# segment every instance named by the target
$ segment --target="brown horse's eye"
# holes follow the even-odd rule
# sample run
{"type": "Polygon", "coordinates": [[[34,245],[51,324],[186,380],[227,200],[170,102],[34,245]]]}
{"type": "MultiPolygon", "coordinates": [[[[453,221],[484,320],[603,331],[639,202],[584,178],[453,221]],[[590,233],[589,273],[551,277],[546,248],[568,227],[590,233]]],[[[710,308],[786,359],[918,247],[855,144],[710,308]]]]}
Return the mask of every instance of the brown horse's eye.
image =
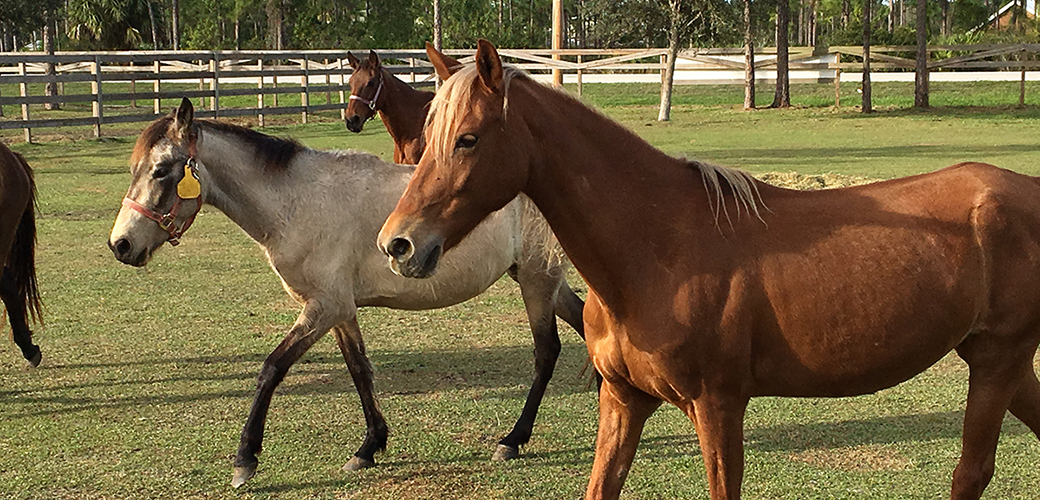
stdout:
{"type": "Polygon", "coordinates": [[[455,145],[455,150],[462,149],[468,149],[473,148],[476,144],[478,140],[477,136],[470,134],[465,134],[458,138],[455,145]]]}

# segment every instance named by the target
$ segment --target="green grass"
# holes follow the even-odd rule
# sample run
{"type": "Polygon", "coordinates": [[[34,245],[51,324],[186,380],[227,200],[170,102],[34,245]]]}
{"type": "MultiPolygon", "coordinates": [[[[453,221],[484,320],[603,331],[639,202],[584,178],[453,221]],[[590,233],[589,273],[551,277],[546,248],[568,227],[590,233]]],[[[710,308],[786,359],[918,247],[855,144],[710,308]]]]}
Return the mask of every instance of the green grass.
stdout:
{"type": "MultiPolygon", "coordinates": [[[[40,193],[40,279],[47,321],[35,334],[45,356],[41,368],[26,369],[14,344],[0,341],[0,498],[259,498],[397,499],[580,498],[590,471],[596,426],[596,397],[580,374],[587,354],[575,334],[565,326],[563,353],[530,443],[516,462],[488,463],[493,446],[518,416],[532,371],[531,343],[517,289],[510,280],[499,281],[490,292],[465,304],[429,313],[364,309],[360,319],[375,370],[377,394],[392,431],[387,452],[377,456],[378,468],[350,474],[338,470],[361,442],[364,429],[360,406],[334,341],[323,338],[291,372],[273,399],[258,476],[240,491],[229,488],[231,464],[261,363],[290,327],[299,309],[285,295],[258,247],[220,213],[205,209],[179,247],[166,247],[144,271],[117,263],[104,244],[128,182],[126,162],[135,137],[83,140],[55,135],[52,142],[13,145],[35,166],[40,193]]],[[[586,86],[586,98],[666,151],[757,171],[835,172],[885,178],[932,170],[963,160],[981,160],[1040,175],[1040,148],[1036,147],[1037,106],[968,108],[956,103],[923,114],[887,106],[874,116],[804,104],[794,110],[742,112],[733,88],[689,89],[666,125],[655,122],[656,110],[636,89],[586,86]]],[[[880,498],[919,499],[944,497],[957,459],[966,387],[966,367],[952,356],[910,382],[868,397],[836,399],[755,399],[747,413],[745,498],[880,498]]],[[[663,407],[649,421],[623,496],[628,499],[707,498],[705,471],[691,423],[674,407],[663,407]]],[[[1022,423],[1006,418],[994,477],[986,498],[1033,498],[1040,481],[1040,445],[1022,423]]],[[[366,149],[390,158],[390,140],[376,120],[360,135],[349,134],[333,117],[324,123],[270,127],[265,132],[295,137],[311,147],[366,149]]]]}

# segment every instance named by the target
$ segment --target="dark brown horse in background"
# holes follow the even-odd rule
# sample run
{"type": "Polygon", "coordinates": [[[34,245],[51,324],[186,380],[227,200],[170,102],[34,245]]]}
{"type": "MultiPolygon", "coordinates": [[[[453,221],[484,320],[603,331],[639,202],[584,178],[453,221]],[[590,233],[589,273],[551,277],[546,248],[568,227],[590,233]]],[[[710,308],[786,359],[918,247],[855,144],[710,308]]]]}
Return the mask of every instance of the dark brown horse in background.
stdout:
{"type": "Polygon", "coordinates": [[[365,122],[378,112],[395,144],[394,155],[394,163],[416,164],[421,156],[424,145],[422,132],[429,104],[433,97],[434,93],[415,89],[399,79],[382,66],[380,58],[374,51],[370,51],[369,56],[362,61],[348,51],[347,57],[353,72],[349,81],[351,92],[345,118],[347,130],[357,133],[361,132],[365,122]]]}
{"type": "MultiPolygon", "coordinates": [[[[872,393],[914,377],[954,349],[970,368],[961,457],[953,474],[952,499],[977,500],[992,477],[1001,424],[1008,410],[1040,436],[1040,385],[1032,363],[1040,337],[1040,180],[989,165],[967,162],[932,173],[852,188],[802,192],[767,186],[743,172],[669,157],[621,126],[565,94],[536,83],[517,69],[503,66],[493,45],[481,40],[474,67],[461,70],[445,82],[432,104],[427,147],[410,184],[380,233],[379,242],[395,270],[406,276],[427,277],[436,269],[442,252],[448,252],[489,213],[523,192],[536,203],[589,288],[584,317],[589,354],[603,379],[595,459],[586,498],[618,499],[646,420],[664,400],[682,409],[695,425],[713,500],[739,499],[744,466],[743,419],[749,399],[757,396],[832,397],[872,393]]],[[[430,57],[441,76],[450,76],[449,68],[430,57]]]]}
{"type": "Polygon", "coordinates": [[[41,306],[35,271],[35,243],[36,239],[35,214],[36,192],[32,169],[21,155],[12,151],[0,141],[0,254],[3,258],[3,268],[0,277],[0,295],[5,305],[12,328],[12,336],[27,361],[33,366],[38,366],[42,358],[41,350],[32,341],[32,333],[27,323],[30,316],[37,322],[41,317],[41,306]]]}

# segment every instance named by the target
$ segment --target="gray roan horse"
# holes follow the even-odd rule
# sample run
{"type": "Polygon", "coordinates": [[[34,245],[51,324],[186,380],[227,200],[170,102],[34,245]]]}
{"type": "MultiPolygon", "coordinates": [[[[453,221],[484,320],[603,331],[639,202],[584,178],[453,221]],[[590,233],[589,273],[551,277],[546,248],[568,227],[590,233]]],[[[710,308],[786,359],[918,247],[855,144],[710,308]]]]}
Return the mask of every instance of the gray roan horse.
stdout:
{"type": "Polygon", "coordinates": [[[12,328],[12,336],[27,361],[33,366],[38,366],[42,358],[41,350],[32,341],[32,334],[26,321],[30,318],[39,321],[41,314],[41,306],[35,271],[35,246],[36,238],[35,215],[36,191],[32,170],[23,157],[13,152],[0,141],[0,261],[3,265],[0,281],[0,295],[6,308],[12,328]]]}
{"type": "Polygon", "coordinates": [[[377,232],[403,191],[414,169],[386,163],[367,153],[317,151],[233,125],[193,119],[193,107],[186,98],[172,116],[157,119],[139,136],[131,158],[132,181],[108,242],[118,260],[134,266],[144,266],[163,243],[179,238],[205,202],[222,211],[262,246],[288,293],[304,306],[289,334],[263,363],[253,404],[241,435],[232,484],[239,487],[256,473],[265,420],[273,392],[292,365],[325,333],[332,329],[361,399],[367,426],[365,441],[343,469],[354,470],[374,465],[374,452],[385,449],[388,430],[373,393],[373,376],[356,317],[359,306],[378,306],[414,310],[437,308],[459,303],[479,294],[507,272],[519,283],[534,337],[536,374],[522,414],[510,434],[501,441],[493,458],[512,459],[531,434],[535,416],[561,348],[554,312],[582,334],[582,301],[565,282],[562,256],[544,221],[523,197],[507,205],[448,256],[433,281],[410,280],[391,273],[375,243],[377,232]]]}

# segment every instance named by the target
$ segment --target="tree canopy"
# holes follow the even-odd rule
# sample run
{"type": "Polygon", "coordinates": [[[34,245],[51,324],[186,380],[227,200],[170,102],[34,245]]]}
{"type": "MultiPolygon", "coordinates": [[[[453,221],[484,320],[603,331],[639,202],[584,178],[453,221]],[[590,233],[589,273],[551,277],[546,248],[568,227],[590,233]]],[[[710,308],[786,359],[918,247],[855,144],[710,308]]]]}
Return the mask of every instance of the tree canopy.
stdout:
{"type": "MultiPolygon", "coordinates": [[[[179,0],[181,49],[273,49],[279,41],[287,49],[368,48],[416,48],[432,36],[433,0],[179,0]]],[[[172,0],[3,0],[0,4],[0,50],[39,50],[42,26],[54,21],[60,50],[171,49],[172,0]]],[[[477,38],[486,38],[503,47],[549,47],[552,0],[441,0],[444,47],[473,47],[477,38]]],[[[667,47],[669,22],[668,3],[657,0],[565,0],[565,44],[570,47],[667,47]]],[[[1012,1],[1011,27],[986,30],[989,17],[1006,4],[996,0],[930,0],[927,7],[930,41],[935,42],[1035,41],[1040,40],[1037,18],[1024,12],[1025,4],[1020,0],[1012,1]]],[[[791,14],[791,44],[854,45],[861,41],[863,0],[787,0],[791,14]]],[[[682,0],[684,46],[739,46],[742,42],[741,0],[682,0]]],[[[909,0],[871,0],[875,44],[914,44],[914,2],[909,0]]],[[[774,46],[775,1],[752,1],[752,14],[756,46],[774,46]]]]}

